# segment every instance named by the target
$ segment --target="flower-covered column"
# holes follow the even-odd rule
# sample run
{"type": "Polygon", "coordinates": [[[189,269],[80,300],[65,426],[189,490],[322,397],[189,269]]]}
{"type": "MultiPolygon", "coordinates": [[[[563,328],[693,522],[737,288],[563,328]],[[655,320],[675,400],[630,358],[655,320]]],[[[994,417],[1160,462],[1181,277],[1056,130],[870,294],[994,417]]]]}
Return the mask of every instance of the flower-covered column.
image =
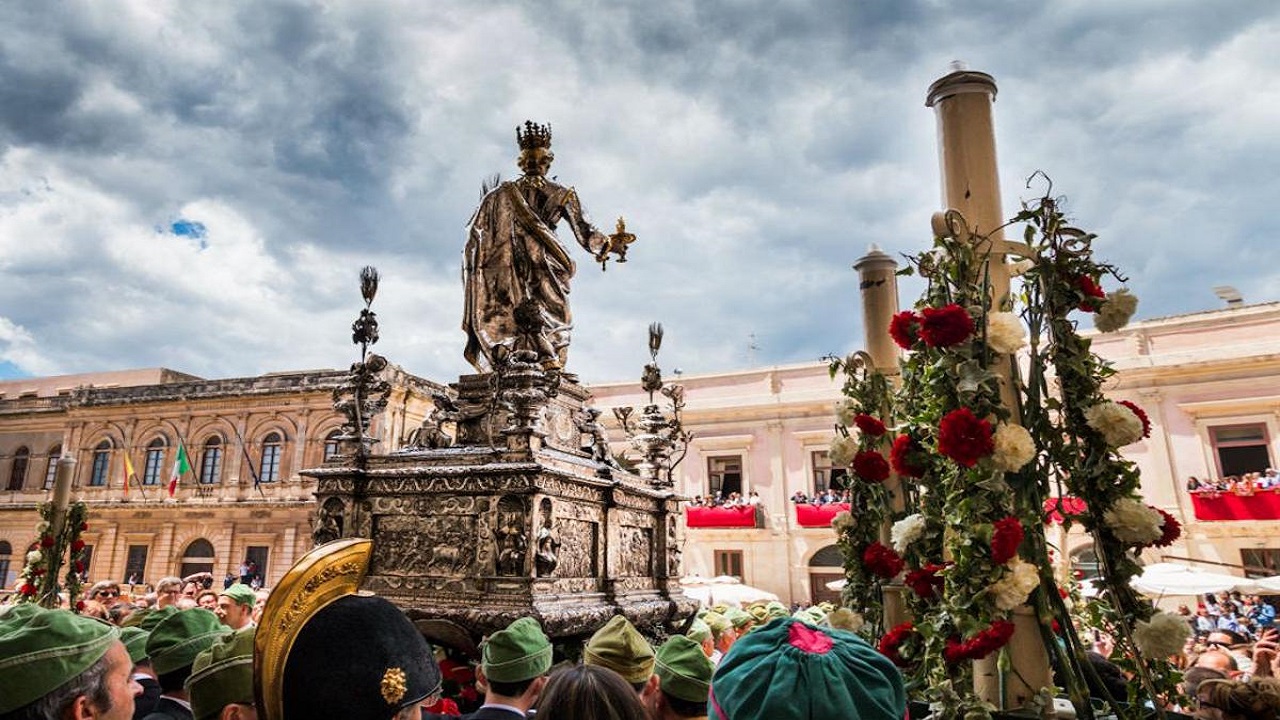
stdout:
{"type": "MultiPolygon", "coordinates": [[[[998,90],[992,77],[984,73],[958,69],[930,85],[926,105],[935,109],[939,131],[939,149],[944,207],[955,210],[934,215],[934,236],[950,236],[976,244],[975,250],[984,261],[982,269],[992,311],[1008,309],[1011,272],[1005,256],[1009,245],[1003,238],[1004,215],[1001,206],[991,105],[998,90]]],[[[1020,671],[1001,679],[994,654],[976,661],[974,671],[974,691],[986,701],[1001,707],[1024,707],[1042,688],[1053,686],[1046,652],[1032,611],[1024,605],[1013,611],[1016,630],[1008,646],[1009,660],[1020,671]]],[[[1002,429],[1022,427],[1017,397],[1013,353],[996,353],[991,368],[999,383],[1000,402],[1010,413],[1002,429]]]]}

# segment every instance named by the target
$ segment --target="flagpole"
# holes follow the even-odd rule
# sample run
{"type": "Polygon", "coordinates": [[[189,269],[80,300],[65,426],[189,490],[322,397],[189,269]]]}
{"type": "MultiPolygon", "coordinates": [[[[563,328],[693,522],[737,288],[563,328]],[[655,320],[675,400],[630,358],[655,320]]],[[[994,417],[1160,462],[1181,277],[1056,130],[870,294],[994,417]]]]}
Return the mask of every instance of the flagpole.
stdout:
{"type": "Polygon", "coordinates": [[[254,482],[254,488],[264,500],[266,494],[262,491],[260,477],[255,468],[251,457],[248,452],[246,443],[237,426],[233,424],[231,429],[236,433],[243,457],[247,465],[254,482]]]}

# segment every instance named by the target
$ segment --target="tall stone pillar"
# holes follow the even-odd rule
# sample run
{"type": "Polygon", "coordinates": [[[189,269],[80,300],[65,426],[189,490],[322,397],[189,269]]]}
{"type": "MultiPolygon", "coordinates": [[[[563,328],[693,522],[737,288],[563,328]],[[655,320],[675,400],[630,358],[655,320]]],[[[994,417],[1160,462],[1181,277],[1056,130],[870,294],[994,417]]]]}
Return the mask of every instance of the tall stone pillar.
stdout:
{"type": "MultiPolygon", "coordinates": [[[[1007,246],[1000,228],[1005,220],[1001,206],[992,106],[998,90],[993,77],[983,72],[958,69],[934,82],[928,90],[926,105],[934,108],[938,122],[938,142],[941,171],[943,208],[960,211],[974,235],[983,236],[990,252],[988,273],[993,295],[993,308],[1002,309],[1007,301],[1010,288],[1010,274],[1005,255],[1007,246]]],[[[1008,647],[1015,672],[1006,673],[1002,683],[995,654],[974,664],[975,691],[985,700],[999,707],[1024,707],[1041,688],[1053,686],[1048,660],[1033,611],[1024,606],[1014,610],[1015,633],[1008,647]]],[[[1020,422],[1012,386],[1013,359],[1011,355],[997,371],[1001,379],[1001,393],[1004,404],[1013,414],[1012,421],[1020,422]]]]}

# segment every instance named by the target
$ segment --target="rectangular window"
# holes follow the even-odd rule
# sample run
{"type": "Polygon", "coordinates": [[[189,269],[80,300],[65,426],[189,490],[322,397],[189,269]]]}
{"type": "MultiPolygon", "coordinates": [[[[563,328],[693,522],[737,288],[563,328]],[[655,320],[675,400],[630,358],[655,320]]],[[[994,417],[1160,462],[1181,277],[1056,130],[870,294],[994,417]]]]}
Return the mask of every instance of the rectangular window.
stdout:
{"type": "Polygon", "coordinates": [[[727,499],[734,493],[741,494],[743,489],[742,476],[742,456],[733,456],[720,456],[708,458],[708,494],[714,497],[718,494],[727,499]]]}
{"type": "Polygon", "coordinates": [[[102,449],[94,452],[89,486],[98,487],[105,486],[110,463],[110,450],[102,449]]]}
{"type": "Polygon", "coordinates": [[[246,550],[246,558],[249,565],[251,575],[250,579],[251,583],[255,578],[260,585],[265,584],[265,579],[267,575],[267,569],[269,553],[269,547],[265,546],[249,546],[246,550]]]}
{"type": "Polygon", "coordinates": [[[144,545],[129,545],[127,551],[127,556],[125,572],[125,577],[128,582],[133,583],[145,582],[146,578],[146,570],[148,550],[148,546],[144,545]]]}
{"type": "Polygon", "coordinates": [[[48,490],[53,488],[56,478],[59,455],[51,455],[48,460],[44,481],[43,489],[48,490]]]}
{"type": "Polygon", "coordinates": [[[1241,561],[1246,577],[1268,577],[1280,574],[1280,549],[1256,548],[1244,548],[1240,549],[1241,561]]]}
{"type": "Polygon", "coordinates": [[[280,445],[276,444],[265,444],[262,449],[260,481],[265,483],[270,482],[274,482],[278,479],[280,456],[280,445]]]}
{"type": "Polygon", "coordinates": [[[1262,472],[1272,466],[1265,424],[1257,424],[1224,426],[1210,428],[1210,434],[1218,464],[1219,478],[1241,475],[1252,472],[1262,472]]]}
{"type": "Polygon", "coordinates": [[[143,484],[149,486],[153,486],[158,484],[164,457],[164,449],[160,448],[146,450],[146,455],[143,478],[143,484]]]}
{"type": "Polygon", "coordinates": [[[824,450],[811,452],[811,460],[813,475],[813,495],[817,496],[829,489],[842,490],[847,487],[848,475],[848,469],[832,467],[829,456],[829,452],[824,450]]]}
{"type": "Polygon", "coordinates": [[[92,569],[92,562],[94,550],[94,545],[86,545],[83,550],[82,559],[84,570],[81,577],[85,578],[89,577],[92,569]]]}
{"type": "Polygon", "coordinates": [[[738,550],[715,550],[714,557],[715,572],[717,576],[724,575],[732,576],[741,579],[743,578],[743,552],[738,550]]]}
{"type": "Polygon", "coordinates": [[[202,460],[200,478],[199,483],[207,485],[216,484],[219,480],[220,475],[221,457],[222,452],[221,447],[211,446],[204,449],[202,460]]]}

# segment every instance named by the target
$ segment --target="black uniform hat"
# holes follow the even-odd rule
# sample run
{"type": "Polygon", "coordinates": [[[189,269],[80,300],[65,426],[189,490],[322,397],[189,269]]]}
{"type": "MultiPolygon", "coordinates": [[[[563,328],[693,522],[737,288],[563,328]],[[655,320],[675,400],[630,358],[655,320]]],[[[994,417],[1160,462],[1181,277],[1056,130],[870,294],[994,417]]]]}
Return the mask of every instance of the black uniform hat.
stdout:
{"type": "Polygon", "coordinates": [[[304,556],[287,574],[268,598],[256,638],[254,679],[259,711],[266,720],[387,720],[402,710],[440,691],[441,677],[429,645],[412,623],[396,606],[384,599],[356,592],[367,570],[372,544],[369,540],[347,539],[322,545],[304,556]]]}

